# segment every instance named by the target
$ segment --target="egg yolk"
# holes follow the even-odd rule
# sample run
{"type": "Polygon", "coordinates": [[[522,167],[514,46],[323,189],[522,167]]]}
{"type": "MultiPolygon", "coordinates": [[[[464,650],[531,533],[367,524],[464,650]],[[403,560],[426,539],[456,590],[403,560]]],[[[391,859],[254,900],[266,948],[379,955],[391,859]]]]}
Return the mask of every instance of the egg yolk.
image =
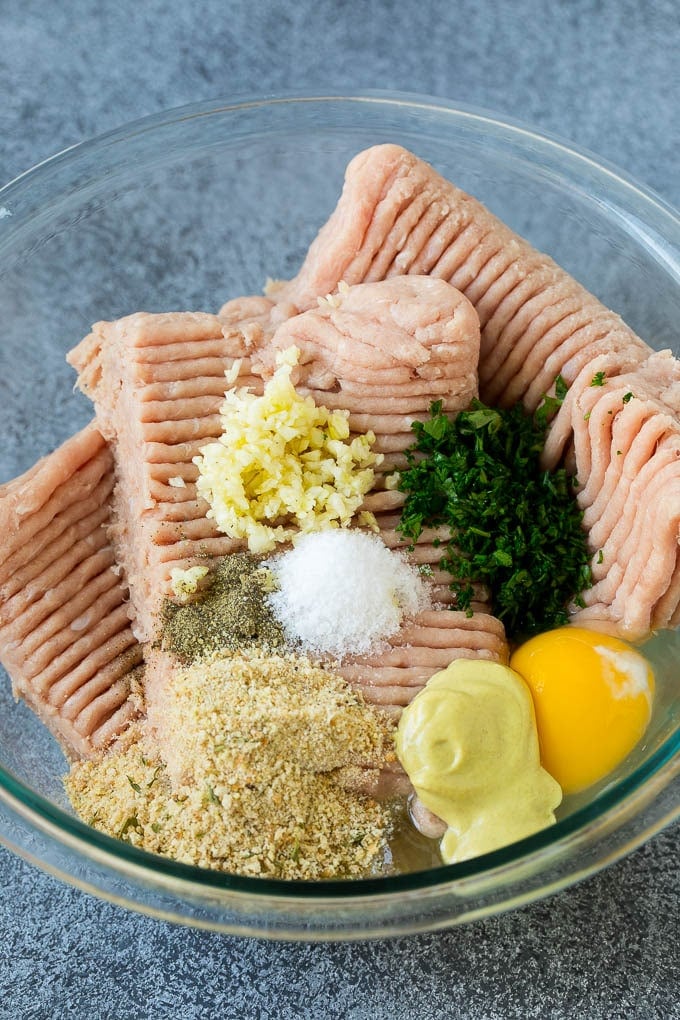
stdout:
{"type": "Polygon", "coordinates": [[[576,627],[567,626],[534,637],[518,648],[511,657],[510,665],[525,679],[533,695],[542,765],[560,784],[565,794],[578,792],[590,786],[611,772],[633,749],[647,728],[651,715],[654,686],[653,672],[647,660],[629,644],[611,636],[576,627]]]}

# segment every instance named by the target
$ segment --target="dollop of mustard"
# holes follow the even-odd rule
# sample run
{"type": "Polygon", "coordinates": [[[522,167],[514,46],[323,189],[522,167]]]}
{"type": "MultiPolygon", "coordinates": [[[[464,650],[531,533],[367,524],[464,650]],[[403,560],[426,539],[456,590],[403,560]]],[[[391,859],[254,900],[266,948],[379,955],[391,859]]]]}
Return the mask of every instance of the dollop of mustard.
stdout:
{"type": "Polygon", "coordinates": [[[563,797],[559,784],[541,767],[532,696],[523,679],[510,668],[490,661],[460,659],[432,677],[402,714],[396,734],[396,752],[422,803],[448,825],[440,846],[444,864],[466,860],[514,842],[556,822],[554,812],[563,797]]]}

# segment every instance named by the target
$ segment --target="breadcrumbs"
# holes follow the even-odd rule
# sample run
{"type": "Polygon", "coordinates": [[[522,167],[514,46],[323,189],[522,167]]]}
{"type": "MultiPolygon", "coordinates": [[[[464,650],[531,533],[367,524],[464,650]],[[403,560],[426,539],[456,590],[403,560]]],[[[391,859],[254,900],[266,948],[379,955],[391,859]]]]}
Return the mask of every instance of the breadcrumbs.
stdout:
{"type": "Polygon", "coordinates": [[[342,786],[344,772],[366,765],[378,767],[393,755],[392,735],[385,722],[341,679],[301,658],[252,654],[203,661],[177,670],[168,687],[165,746],[173,748],[166,763],[141,729],[127,748],[96,761],[76,762],[64,783],[77,814],[98,829],[148,851],[166,855],[186,863],[244,875],[313,880],[378,874],[384,869],[392,823],[392,808],[342,786]]]}

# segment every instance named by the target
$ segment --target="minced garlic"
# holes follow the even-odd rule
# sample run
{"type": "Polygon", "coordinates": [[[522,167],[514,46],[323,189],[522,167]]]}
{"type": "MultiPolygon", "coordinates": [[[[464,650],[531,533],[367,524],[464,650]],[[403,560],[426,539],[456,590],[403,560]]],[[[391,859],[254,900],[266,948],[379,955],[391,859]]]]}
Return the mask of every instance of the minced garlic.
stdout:
{"type": "Polygon", "coordinates": [[[208,516],[213,518],[218,529],[231,537],[246,539],[251,553],[270,552],[278,543],[292,540],[300,533],[348,525],[375,481],[373,467],[382,462],[382,455],[370,452],[376,436],[371,432],[350,438],[347,410],[332,411],[297,393],[291,381],[291,373],[300,353],[293,347],[281,353],[277,359],[279,366],[259,397],[242,387],[227,391],[221,411],[223,434],[218,441],[208,444],[195,460],[199,470],[196,493],[210,504],[208,516]]]}
{"type": "Polygon", "coordinates": [[[90,825],[141,848],[198,866],[247,875],[299,879],[349,878],[378,873],[385,865],[392,822],[391,808],[346,788],[343,771],[394,758],[391,730],[345,681],[299,658],[256,656],[204,661],[177,671],[168,690],[165,747],[174,750],[166,765],[139,730],[132,744],[97,761],[76,762],[64,784],[76,812],[90,825]]]}
{"type": "Polygon", "coordinates": [[[182,602],[198,592],[199,587],[199,582],[209,574],[209,568],[206,566],[195,566],[187,569],[175,568],[171,568],[171,589],[174,596],[182,602]]]}

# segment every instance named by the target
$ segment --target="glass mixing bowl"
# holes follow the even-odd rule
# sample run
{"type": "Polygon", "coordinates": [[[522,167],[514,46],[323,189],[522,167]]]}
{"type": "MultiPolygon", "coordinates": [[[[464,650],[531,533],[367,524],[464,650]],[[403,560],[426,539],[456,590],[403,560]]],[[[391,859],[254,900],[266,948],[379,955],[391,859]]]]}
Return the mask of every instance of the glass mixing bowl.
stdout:
{"type": "MultiPolygon", "coordinates": [[[[311,240],[336,203],[346,163],[358,150],[381,141],[401,142],[480,200],[539,248],[547,251],[656,348],[677,347],[680,316],[680,220],[675,212],[620,173],[559,142],[488,114],[422,97],[376,93],[359,96],[247,98],[187,107],[142,120],[67,151],[27,172],[0,192],[0,252],[2,480],[20,473],[90,419],[90,403],[73,392],[74,377],[63,356],[97,318],[111,319],[135,310],[216,309],[230,296],[260,292],[267,278],[294,275],[311,240]]],[[[584,795],[564,803],[558,824],[528,839],[466,863],[381,879],[310,884],[242,878],[199,869],[147,854],[98,833],[73,817],[60,782],[67,765],[55,742],[26,707],[12,702],[8,681],[0,684],[0,827],[3,842],[39,866],[92,893],[157,916],[234,933],[310,939],[352,938],[435,929],[516,906],[564,887],[625,854],[677,816],[680,803],[679,636],[672,632],[648,646],[661,680],[653,721],[642,743],[616,773],[584,795]]]]}

